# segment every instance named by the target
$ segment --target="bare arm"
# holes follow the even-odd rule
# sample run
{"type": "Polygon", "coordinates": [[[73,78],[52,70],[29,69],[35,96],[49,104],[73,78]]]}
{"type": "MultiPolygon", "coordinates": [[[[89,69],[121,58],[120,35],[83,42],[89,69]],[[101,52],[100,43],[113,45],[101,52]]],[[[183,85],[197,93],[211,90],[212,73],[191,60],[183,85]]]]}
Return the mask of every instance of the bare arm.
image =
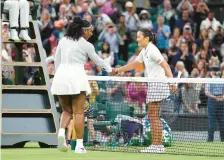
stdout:
{"type": "Polygon", "coordinates": [[[169,78],[173,78],[173,75],[169,65],[168,64],[165,60],[163,61],[159,64],[162,68],[163,66],[163,68],[165,71],[165,75],[169,78]]]}
{"type": "Polygon", "coordinates": [[[124,72],[132,70],[136,68],[138,64],[142,64],[135,60],[134,61],[122,67],[118,68],[117,67],[117,72],[120,73],[120,72],[124,72]]]}

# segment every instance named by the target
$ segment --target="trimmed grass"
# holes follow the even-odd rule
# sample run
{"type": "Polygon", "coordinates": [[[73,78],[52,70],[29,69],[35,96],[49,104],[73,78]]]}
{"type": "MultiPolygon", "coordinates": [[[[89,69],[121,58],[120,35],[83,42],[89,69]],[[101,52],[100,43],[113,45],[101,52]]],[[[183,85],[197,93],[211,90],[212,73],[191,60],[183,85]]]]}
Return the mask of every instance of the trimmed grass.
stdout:
{"type": "MultiPolygon", "coordinates": [[[[79,154],[75,154],[70,150],[66,153],[60,152],[57,148],[47,149],[42,149],[38,147],[36,143],[27,143],[25,148],[19,149],[2,149],[1,152],[2,160],[40,160],[44,159],[49,160],[138,160],[136,159],[145,160],[183,160],[223,160],[223,157],[215,157],[193,156],[189,155],[197,155],[209,153],[210,154],[217,155],[218,153],[224,156],[224,148],[223,143],[186,143],[179,143],[174,146],[167,149],[167,153],[184,154],[190,154],[188,155],[182,155],[160,154],[155,154],[133,153],[117,152],[95,151],[90,151],[86,154],[81,155],[79,154]],[[204,151],[205,147],[199,147],[205,145],[209,145],[208,149],[204,151]]],[[[123,151],[128,151],[137,152],[141,147],[117,147],[116,150],[123,151]]],[[[108,146],[107,150],[108,149],[112,150],[108,146]]],[[[103,147],[102,150],[107,148],[103,147]]]]}

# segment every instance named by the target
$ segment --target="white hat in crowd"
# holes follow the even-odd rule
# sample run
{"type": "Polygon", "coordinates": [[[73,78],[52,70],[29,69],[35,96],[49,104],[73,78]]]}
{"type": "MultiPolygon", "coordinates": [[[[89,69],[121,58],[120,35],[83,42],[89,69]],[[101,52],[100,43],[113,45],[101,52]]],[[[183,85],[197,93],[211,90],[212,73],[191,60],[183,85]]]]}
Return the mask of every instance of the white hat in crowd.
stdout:
{"type": "Polygon", "coordinates": [[[133,3],[131,1],[127,1],[125,5],[125,7],[131,7],[129,8],[133,7],[133,3]]]}
{"type": "Polygon", "coordinates": [[[140,16],[144,14],[147,14],[149,17],[149,12],[147,10],[143,10],[140,12],[140,16]]]}

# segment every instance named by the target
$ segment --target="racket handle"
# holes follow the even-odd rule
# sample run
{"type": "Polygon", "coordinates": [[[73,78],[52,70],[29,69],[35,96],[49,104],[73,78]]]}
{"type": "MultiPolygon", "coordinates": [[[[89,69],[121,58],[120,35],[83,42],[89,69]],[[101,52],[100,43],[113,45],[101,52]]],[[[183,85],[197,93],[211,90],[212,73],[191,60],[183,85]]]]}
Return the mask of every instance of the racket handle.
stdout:
{"type": "MultiPolygon", "coordinates": [[[[179,70],[178,73],[177,78],[180,78],[182,74],[181,70],[180,72],[179,70]]],[[[175,86],[178,87],[178,83],[176,83],[175,86]]]]}
{"type": "Polygon", "coordinates": [[[182,72],[180,71],[178,71],[178,75],[177,78],[180,78],[182,74],[182,72]]]}

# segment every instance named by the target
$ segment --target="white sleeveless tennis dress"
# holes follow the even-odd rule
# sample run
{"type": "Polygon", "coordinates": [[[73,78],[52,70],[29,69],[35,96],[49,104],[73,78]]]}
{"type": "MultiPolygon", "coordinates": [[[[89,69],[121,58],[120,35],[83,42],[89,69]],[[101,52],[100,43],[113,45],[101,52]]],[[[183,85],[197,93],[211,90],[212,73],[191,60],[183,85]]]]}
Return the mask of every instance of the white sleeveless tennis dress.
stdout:
{"type": "MultiPolygon", "coordinates": [[[[144,61],[145,67],[145,72],[147,77],[152,78],[158,78],[160,79],[167,78],[164,70],[159,64],[164,61],[164,59],[162,55],[158,49],[154,44],[150,42],[147,47],[147,48],[142,49],[142,50],[136,59],[138,62],[143,63],[144,61]]],[[[150,82],[148,83],[148,87],[146,103],[153,102],[161,101],[168,97],[170,95],[170,91],[169,86],[167,83],[155,82],[150,82]]]]}
{"type": "Polygon", "coordinates": [[[53,81],[51,89],[51,93],[54,95],[69,95],[80,94],[81,91],[86,91],[87,95],[91,93],[91,89],[88,80],[88,78],[84,69],[84,63],[88,61],[88,58],[92,59],[95,63],[95,64],[99,66],[108,72],[112,71],[110,64],[103,60],[96,54],[94,46],[83,38],[81,38],[77,41],[72,40],[65,37],[63,37],[59,42],[59,43],[56,50],[56,72],[53,81]]]}

